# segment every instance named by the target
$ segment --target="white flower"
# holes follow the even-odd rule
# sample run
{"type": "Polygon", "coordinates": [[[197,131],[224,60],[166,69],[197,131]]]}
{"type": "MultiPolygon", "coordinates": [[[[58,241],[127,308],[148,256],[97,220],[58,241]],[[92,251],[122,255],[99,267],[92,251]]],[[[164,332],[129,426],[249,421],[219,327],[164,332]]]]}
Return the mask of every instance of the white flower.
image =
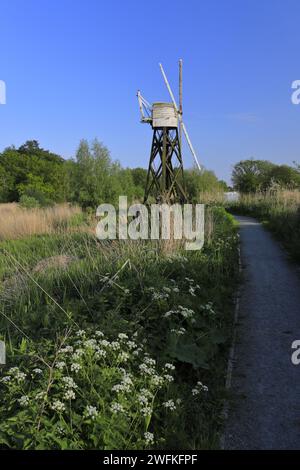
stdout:
{"type": "Polygon", "coordinates": [[[152,408],[148,406],[144,406],[146,407],[141,408],[141,410],[140,410],[143,416],[148,417],[146,416],[151,416],[152,412],[152,408]]]}
{"type": "Polygon", "coordinates": [[[96,407],[89,405],[87,405],[85,409],[84,414],[85,417],[90,417],[93,421],[98,415],[98,411],[96,407]]]}
{"type": "Polygon", "coordinates": [[[132,355],[137,356],[142,352],[142,348],[138,347],[140,348],[137,348],[134,352],[133,350],[132,355]]]}
{"type": "Polygon", "coordinates": [[[62,412],[65,410],[65,406],[64,403],[59,400],[54,400],[51,406],[51,408],[55,411],[62,412]]]}
{"type": "Polygon", "coordinates": [[[131,340],[127,341],[127,345],[129,349],[133,349],[137,347],[137,344],[133,341],[129,341],[131,340]]]}
{"type": "Polygon", "coordinates": [[[195,388],[192,389],[192,395],[196,396],[197,395],[202,391],[206,393],[207,391],[208,393],[208,387],[202,383],[203,382],[198,381],[195,388]]]}
{"type": "Polygon", "coordinates": [[[146,444],[153,444],[154,442],[154,434],[149,432],[145,432],[144,435],[144,439],[145,437],[146,444]]]}
{"type": "Polygon", "coordinates": [[[103,337],[104,335],[104,333],[102,331],[98,330],[96,330],[95,333],[95,335],[99,337],[103,337]]]}
{"type": "Polygon", "coordinates": [[[76,396],[74,391],[73,389],[70,389],[66,390],[66,391],[64,395],[64,398],[67,400],[71,399],[75,399],[75,395],[76,396]]]}
{"type": "Polygon", "coordinates": [[[176,406],[173,400],[169,399],[171,400],[167,400],[169,401],[163,403],[163,406],[166,408],[171,410],[172,411],[176,410],[176,406]]]}
{"type": "Polygon", "coordinates": [[[174,381],[174,379],[171,375],[167,374],[164,375],[165,381],[166,379],[169,383],[170,382],[174,381]]]}
{"type": "Polygon", "coordinates": [[[112,403],[111,407],[111,411],[115,414],[120,412],[121,413],[125,411],[122,405],[116,402],[112,403]]]}
{"type": "Polygon", "coordinates": [[[156,372],[155,371],[151,366],[150,368],[147,364],[143,363],[139,365],[139,368],[141,372],[147,375],[152,375],[156,372]]]}
{"type": "Polygon", "coordinates": [[[11,381],[11,376],[7,375],[9,376],[3,376],[5,377],[1,378],[0,382],[2,383],[6,383],[10,381],[11,381]]]}
{"type": "Polygon", "coordinates": [[[64,383],[64,387],[67,388],[76,388],[78,387],[76,383],[74,381],[72,377],[66,376],[67,377],[63,377],[62,380],[64,383]]]}
{"type": "Polygon", "coordinates": [[[100,358],[105,357],[107,354],[105,350],[101,349],[98,346],[95,353],[95,357],[99,359],[100,358]]]}
{"type": "Polygon", "coordinates": [[[151,383],[156,386],[159,386],[163,385],[164,381],[164,378],[156,374],[151,377],[151,383]]]}
{"type": "Polygon", "coordinates": [[[173,287],[173,292],[177,293],[181,292],[180,291],[178,287],[173,287]]]}
{"type": "Polygon", "coordinates": [[[170,291],[172,290],[168,287],[163,287],[163,290],[168,293],[172,292],[170,291]]]}
{"type": "Polygon", "coordinates": [[[169,298],[169,294],[165,292],[153,292],[152,295],[152,300],[163,300],[169,298]]]}
{"type": "Polygon", "coordinates": [[[155,360],[151,358],[146,355],[145,355],[144,359],[144,363],[145,363],[151,366],[155,366],[156,362],[155,360]]]}
{"type": "Polygon", "coordinates": [[[71,366],[71,371],[74,371],[75,373],[79,372],[79,370],[83,367],[80,364],[75,362],[76,363],[72,363],[71,366]]]}
{"type": "Polygon", "coordinates": [[[193,316],[195,312],[191,309],[186,308],[188,307],[184,307],[180,305],[179,304],[178,310],[179,308],[179,313],[185,318],[189,318],[193,317],[193,316]]]}
{"type": "Polygon", "coordinates": [[[196,296],[195,292],[195,288],[192,286],[189,287],[189,292],[192,296],[196,296]]]}
{"type": "Polygon", "coordinates": [[[84,347],[88,348],[89,349],[96,349],[97,345],[97,341],[94,339],[90,339],[85,341],[84,342],[84,347]]]}
{"type": "Polygon", "coordinates": [[[69,345],[66,346],[60,350],[61,355],[62,354],[67,353],[72,353],[73,351],[73,347],[69,345]]]}
{"type": "Polygon", "coordinates": [[[105,340],[101,340],[100,339],[99,344],[104,347],[108,347],[110,345],[109,341],[108,341],[104,339],[105,340]]]}
{"type": "Polygon", "coordinates": [[[164,367],[170,370],[175,370],[175,366],[174,365],[170,363],[166,363],[164,367]]]}
{"type": "Polygon", "coordinates": [[[142,405],[148,405],[148,402],[153,399],[153,395],[148,389],[142,388],[137,396],[137,398],[138,402],[142,405]]]}
{"type": "Polygon", "coordinates": [[[36,369],[33,369],[33,372],[36,374],[42,374],[42,370],[38,368],[34,368],[36,369]]]}
{"type": "Polygon", "coordinates": [[[26,374],[22,372],[18,372],[20,373],[17,373],[15,377],[18,382],[21,382],[25,380],[26,376],[26,374]]]}
{"type": "Polygon", "coordinates": [[[10,368],[8,372],[10,374],[14,377],[11,377],[15,379],[19,382],[21,382],[25,380],[26,376],[26,374],[20,371],[18,367],[12,367],[14,368],[10,368]]]}
{"type": "Polygon", "coordinates": [[[121,362],[127,362],[127,361],[129,358],[130,357],[128,353],[124,352],[121,352],[118,356],[118,361],[121,362]]]}
{"type": "Polygon", "coordinates": [[[182,327],[178,328],[180,329],[171,329],[171,332],[179,336],[182,335],[184,335],[186,331],[186,329],[182,327]]]}
{"type": "Polygon", "coordinates": [[[21,406],[27,406],[29,403],[29,397],[25,395],[23,395],[19,400],[18,398],[18,402],[19,402],[21,406]]]}
{"type": "Polygon", "coordinates": [[[111,350],[112,348],[115,352],[116,351],[120,349],[120,343],[116,341],[114,341],[110,343],[111,350]]]}
{"type": "Polygon", "coordinates": [[[45,393],[47,392],[42,391],[40,392],[39,392],[35,395],[35,399],[40,400],[45,398],[47,394],[45,393]]]}
{"type": "Polygon", "coordinates": [[[80,330],[76,332],[76,335],[79,337],[85,337],[86,333],[84,330],[80,330]]]}
{"type": "Polygon", "coordinates": [[[205,392],[206,392],[208,391],[208,387],[201,382],[199,381],[198,380],[197,385],[200,389],[201,390],[205,392]]]}
{"type": "Polygon", "coordinates": [[[123,333],[119,333],[118,336],[118,337],[120,340],[124,340],[128,339],[128,338],[127,334],[123,333]]]}
{"type": "Polygon", "coordinates": [[[65,362],[61,361],[56,363],[56,368],[60,370],[64,370],[63,369],[65,366],[66,365],[65,362]]]}

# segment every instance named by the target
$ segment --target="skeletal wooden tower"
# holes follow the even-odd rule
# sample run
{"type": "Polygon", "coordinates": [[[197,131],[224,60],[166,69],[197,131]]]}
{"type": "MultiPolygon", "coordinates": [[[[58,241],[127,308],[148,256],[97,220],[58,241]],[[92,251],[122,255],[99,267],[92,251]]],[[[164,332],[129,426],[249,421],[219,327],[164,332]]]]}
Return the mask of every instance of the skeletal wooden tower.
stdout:
{"type": "Polygon", "coordinates": [[[177,105],[162,65],[160,63],[160,68],[166,85],[170,94],[172,103],[156,102],[150,105],[141,94],[139,90],[137,94],[141,115],[141,122],[151,124],[153,131],[153,136],[144,199],[144,203],[148,202],[150,194],[154,196],[157,203],[183,203],[187,201],[186,193],[184,188],[183,167],[181,139],[183,131],[193,156],[199,169],[201,169],[185,126],[182,119],[182,60],[179,61],[179,108],[177,105]]]}

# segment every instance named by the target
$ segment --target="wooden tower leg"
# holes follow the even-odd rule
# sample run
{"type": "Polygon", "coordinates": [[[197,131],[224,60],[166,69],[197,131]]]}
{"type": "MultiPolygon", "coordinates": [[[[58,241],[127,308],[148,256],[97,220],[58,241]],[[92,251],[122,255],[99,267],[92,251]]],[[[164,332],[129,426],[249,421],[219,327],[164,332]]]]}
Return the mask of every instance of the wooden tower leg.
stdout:
{"type": "Polygon", "coordinates": [[[183,203],[187,202],[187,198],[184,186],[183,164],[178,129],[165,127],[154,129],[146,185],[144,199],[144,203],[149,202],[149,197],[152,195],[157,203],[183,203]]]}

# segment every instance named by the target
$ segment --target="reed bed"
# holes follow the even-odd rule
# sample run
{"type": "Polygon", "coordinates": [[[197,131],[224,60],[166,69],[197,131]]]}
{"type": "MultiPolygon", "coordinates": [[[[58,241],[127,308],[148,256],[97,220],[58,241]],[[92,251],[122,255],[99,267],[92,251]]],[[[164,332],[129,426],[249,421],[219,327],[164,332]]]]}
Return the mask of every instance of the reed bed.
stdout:
{"type": "Polygon", "coordinates": [[[66,229],[81,218],[82,212],[78,206],[73,206],[66,204],[55,205],[54,207],[42,208],[26,209],[15,203],[9,203],[7,204],[0,204],[0,240],[8,240],[19,239],[28,236],[43,234],[51,234],[59,232],[66,229]]]}

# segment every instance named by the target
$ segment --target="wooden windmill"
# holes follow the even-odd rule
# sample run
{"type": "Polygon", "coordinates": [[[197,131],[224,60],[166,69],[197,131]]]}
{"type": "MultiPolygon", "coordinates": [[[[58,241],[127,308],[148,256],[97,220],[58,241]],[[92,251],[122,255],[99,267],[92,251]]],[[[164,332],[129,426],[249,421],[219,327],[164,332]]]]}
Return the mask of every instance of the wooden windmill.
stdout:
{"type": "Polygon", "coordinates": [[[173,203],[177,202],[184,203],[188,201],[184,187],[183,172],[183,164],[181,146],[182,130],[186,138],[188,145],[200,171],[201,169],[198,160],[185,126],[182,119],[182,59],[179,62],[179,108],[177,105],[172,91],[162,65],[159,64],[163,77],[171,98],[172,102],[155,102],[151,106],[138,90],[137,94],[141,115],[141,122],[151,124],[153,131],[153,136],[144,199],[145,204],[152,193],[157,203],[173,203]]]}

